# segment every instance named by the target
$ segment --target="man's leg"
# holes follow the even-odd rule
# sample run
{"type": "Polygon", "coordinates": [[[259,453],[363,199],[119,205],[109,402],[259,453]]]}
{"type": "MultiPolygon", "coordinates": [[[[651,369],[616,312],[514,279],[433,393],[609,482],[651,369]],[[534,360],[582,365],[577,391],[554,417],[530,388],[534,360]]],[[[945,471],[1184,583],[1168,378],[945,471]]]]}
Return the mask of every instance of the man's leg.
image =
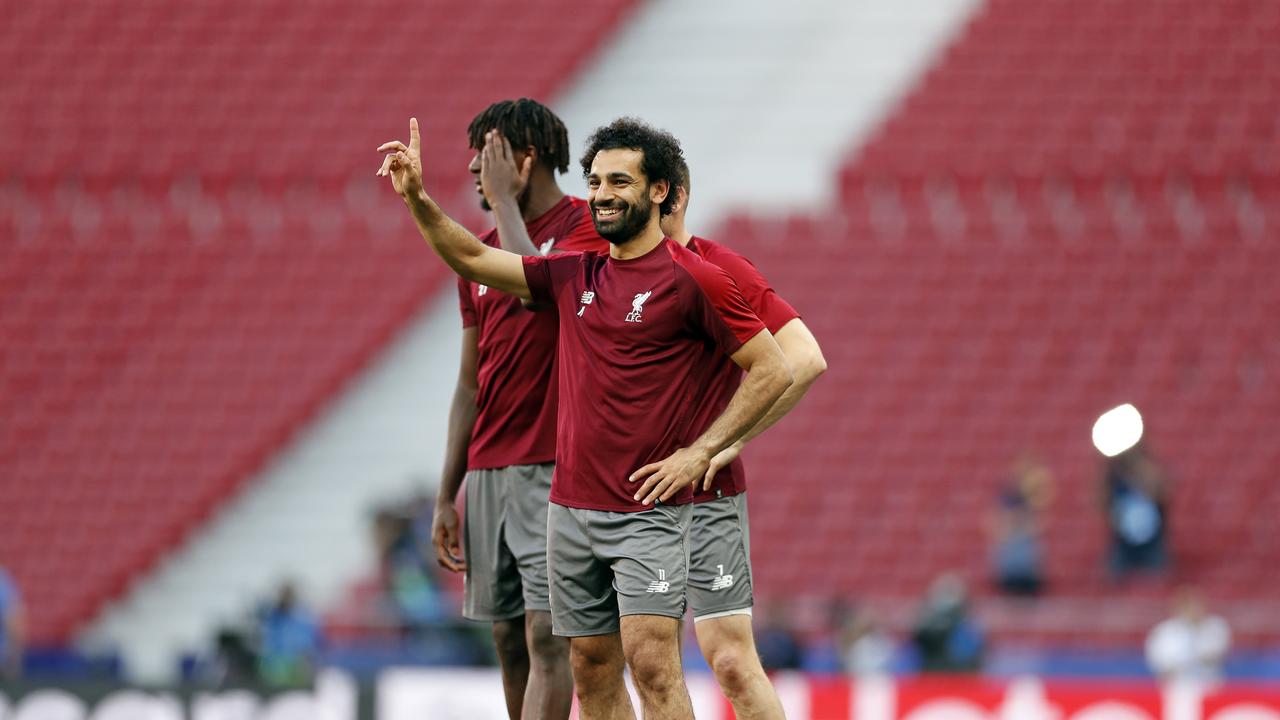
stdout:
{"type": "Polygon", "coordinates": [[[463,612],[468,619],[491,622],[496,651],[501,669],[505,699],[511,720],[519,720],[528,679],[529,659],[525,639],[524,600],[521,576],[516,559],[506,541],[506,525],[511,519],[506,511],[511,480],[503,468],[469,471],[466,481],[466,514],[463,529],[463,542],[467,565],[463,612]]]}
{"type": "Polygon", "coordinates": [[[679,646],[679,621],[675,618],[651,615],[628,615],[621,618],[621,640],[627,662],[640,697],[645,718],[681,719],[694,717],[691,701],[683,676],[679,646]]]}
{"type": "Polygon", "coordinates": [[[661,506],[642,512],[596,516],[593,521],[602,537],[608,539],[600,544],[611,560],[617,596],[621,639],[628,666],[640,697],[645,718],[693,719],[692,706],[681,667],[679,627],[686,608],[686,588],[689,558],[688,534],[691,512],[689,505],[661,506]]]}
{"type": "MultiPolygon", "coordinates": [[[[572,638],[570,655],[573,679],[578,697],[581,720],[635,720],[634,709],[624,681],[624,655],[619,633],[572,638]]],[[[651,717],[646,709],[646,717],[651,717]]]]}
{"type": "Polygon", "coordinates": [[[523,617],[514,619],[495,621],[491,627],[502,677],[503,690],[510,720],[520,720],[530,672],[530,657],[526,644],[523,617]]]}
{"type": "Polygon", "coordinates": [[[705,619],[694,623],[697,641],[723,692],[734,708],[735,716],[741,720],[780,719],[785,717],[781,703],[762,666],[754,643],[750,615],[737,614],[705,619]]]}
{"type": "Polygon", "coordinates": [[[750,562],[749,524],[746,493],[695,504],[691,513],[688,597],[694,612],[695,632],[699,646],[726,697],[732,703],[737,718],[784,718],[781,703],[761,665],[752,634],[751,611],[754,599],[750,562]]]}
{"type": "Polygon", "coordinates": [[[568,718],[571,710],[573,691],[573,679],[569,664],[570,644],[567,638],[556,637],[552,633],[552,619],[549,611],[527,611],[525,618],[525,631],[528,650],[528,682],[524,698],[527,717],[548,720],[568,718]]]}
{"type": "Polygon", "coordinates": [[[618,631],[618,605],[610,566],[595,555],[589,520],[615,514],[568,508],[550,502],[548,506],[547,549],[551,614],[555,633],[570,637],[570,664],[582,720],[609,720],[634,718],[635,714],[623,680],[624,658],[618,631]]]}
{"type": "Polygon", "coordinates": [[[523,624],[529,659],[529,676],[524,698],[526,719],[535,720],[567,720],[572,707],[573,683],[569,662],[569,640],[553,636],[550,597],[548,563],[548,501],[554,465],[549,464],[512,466],[506,470],[512,480],[511,492],[507,496],[505,540],[516,560],[522,585],[525,612],[523,624]]]}

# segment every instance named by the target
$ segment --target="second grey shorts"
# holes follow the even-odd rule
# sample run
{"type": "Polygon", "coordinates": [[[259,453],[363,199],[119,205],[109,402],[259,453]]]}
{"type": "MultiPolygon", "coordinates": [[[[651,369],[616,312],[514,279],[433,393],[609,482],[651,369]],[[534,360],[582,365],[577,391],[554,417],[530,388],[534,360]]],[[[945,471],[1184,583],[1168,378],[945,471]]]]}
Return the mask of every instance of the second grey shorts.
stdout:
{"type": "Polygon", "coordinates": [[[554,634],[561,636],[586,636],[618,632],[621,615],[656,615],[677,618],[684,616],[688,555],[688,533],[691,505],[659,506],[647,511],[623,513],[570,508],[551,503],[548,514],[548,548],[551,608],[554,634]]]}
{"type": "Polygon", "coordinates": [[[750,558],[749,527],[746,494],[742,494],[694,504],[690,534],[690,562],[688,595],[695,621],[728,614],[749,613],[753,605],[753,593],[750,558]]]}
{"type": "Polygon", "coordinates": [[[484,621],[506,620],[522,616],[526,610],[549,611],[547,560],[547,509],[554,464],[549,463],[469,471],[466,480],[466,503],[463,535],[464,553],[467,564],[463,613],[468,619],[484,621]]]}

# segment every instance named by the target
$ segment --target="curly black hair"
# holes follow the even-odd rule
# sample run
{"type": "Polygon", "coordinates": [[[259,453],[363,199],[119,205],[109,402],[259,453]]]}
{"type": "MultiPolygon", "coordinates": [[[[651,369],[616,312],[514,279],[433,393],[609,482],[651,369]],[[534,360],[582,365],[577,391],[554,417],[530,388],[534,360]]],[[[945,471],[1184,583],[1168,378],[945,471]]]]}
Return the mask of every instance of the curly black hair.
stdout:
{"type": "Polygon", "coordinates": [[[567,173],[570,157],[569,143],[566,127],[558,116],[544,105],[533,99],[521,98],[514,100],[504,100],[492,104],[473,119],[468,128],[469,146],[476,151],[482,149],[485,143],[485,134],[495,128],[517,149],[532,146],[538,151],[539,161],[562,173],[567,173]]]}
{"type": "Polygon", "coordinates": [[[675,188],[682,183],[681,167],[686,167],[680,142],[669,132],[655,128],[635,118],[623,117],[597,129],[587,141],[587,148],[581,160],[584,178],[589,175],[595,156],[603,150],[620,149],[638,150],[642,153],[641,170],[650,183],[665,180],[671,189],[659,207],[661,216],[669,215],[676,200],[675,188]]]}

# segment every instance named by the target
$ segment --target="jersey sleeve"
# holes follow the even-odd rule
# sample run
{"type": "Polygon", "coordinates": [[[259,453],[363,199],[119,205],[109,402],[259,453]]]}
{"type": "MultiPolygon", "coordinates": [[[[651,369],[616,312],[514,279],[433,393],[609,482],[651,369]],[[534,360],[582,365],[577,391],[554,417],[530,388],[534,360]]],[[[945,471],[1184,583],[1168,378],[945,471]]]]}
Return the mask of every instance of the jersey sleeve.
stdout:
{"type": "Polygon", "coordinates": [[[691,324],[704,332],[728,355],[734,354],[745,343],[766,328],[747,302],[733,279],[722,269],[708,262],[697,261],[690,263],[679,263],[686,272],[689,280],[682,294],[691,324]]]}
{"type": "Polygon", "coordinates": [[[583,254],[579,252],[563,252],[545,256],[526,256],[522,258],[526,281],[533,301],[538,302],[554,302],[558,290],[570,280],[581,265],[583,254]]]}
{"type": "Polygon", "coordinates": [[[562,233],[561,238],[555,246],[560,250],[567,251],[598,252],[603,253],[608,252],[609,246],[608,241],[601,237],[596,230],[589,208],[584,203],[581,212],[575,214],[562,233]]]}
{"type": "Polygon", "coordinates": [[[799,313],[775,291],[756,267],[745,257],[731,250],[721,247],[715,254],[706,258],[727,272],[737,284],[744,298],[771,333],[776,333],[790,321],[799,317],[799,313]]]}
{"type": "Polygon", "coordinates": [[[478,325],[478,320],[473,300],[471,294],[470,282],[462,278],[458,278],[457,284],[459,299],[459,308],[461,316],[463,328],[473,327],[478,325]]]}

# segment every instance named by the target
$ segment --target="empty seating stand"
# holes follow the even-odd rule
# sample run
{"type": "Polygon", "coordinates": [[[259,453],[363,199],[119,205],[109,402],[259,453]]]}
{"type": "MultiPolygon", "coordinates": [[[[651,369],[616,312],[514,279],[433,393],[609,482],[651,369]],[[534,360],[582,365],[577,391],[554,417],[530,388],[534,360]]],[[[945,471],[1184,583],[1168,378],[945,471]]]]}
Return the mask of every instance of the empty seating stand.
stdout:
{"type": "Polygon", "coordinates": [[[375,175],[379,142],[406,136],[409,116],[421,118],[429,188],[474,225],[480,218],[467,173],[466,123],[496,98],[551,95],[631,5],[627,0],[589,4],[446,0],[419,3],[107,1],[89,5],[59,1],[13,4],[0,27],[0,236],[6,260],[0,266],[0,425],[0,562],[12,571],[27,601],[35,643],[60,641],[218,506],[410,319],[445,278],[389,189],[375,175]]]}
{"type": "Polygon", "coordinates": [[[1280,631],[1257,612],[1280,593],[1280,543],[1269,528],[1280,509],[1280,445],[1270,437],[1280,418],[1280,202],[1280,8],[1264,0],[1142,3],[1136,0],[992,0],[842,170],[840,206],[815,216],[732,218],[719,235],[751,256],[802,312],[823,344],[831,370],[795,413],[748,449],[755,559],[761,593],[777,600],[800,594],[852,597],[895,608],[922,595],[931,579],[949,568],[964,572],[984,596],[988,546],[983,527],[1011,461],[1023,449],[1036,449],[1057,475],[1057,495],[1046,516],[1050,597],[1037,611],[984,599],[981,614],[997,635],[1025,641],[1130,645],[1165,612],[1164,599],[1174,583],[1196,582],[1236,621],[1243,644],[1275,643],[1280,631]],[[1102,412],[1127,401],[1144,412],[1150,447],[1171,476],[1174,572],[1162,582],[1114,585],[1105,574],[1105,526],[1097,489],[1102,463],[1089,441],[1092,422],[1102,412]]]}

